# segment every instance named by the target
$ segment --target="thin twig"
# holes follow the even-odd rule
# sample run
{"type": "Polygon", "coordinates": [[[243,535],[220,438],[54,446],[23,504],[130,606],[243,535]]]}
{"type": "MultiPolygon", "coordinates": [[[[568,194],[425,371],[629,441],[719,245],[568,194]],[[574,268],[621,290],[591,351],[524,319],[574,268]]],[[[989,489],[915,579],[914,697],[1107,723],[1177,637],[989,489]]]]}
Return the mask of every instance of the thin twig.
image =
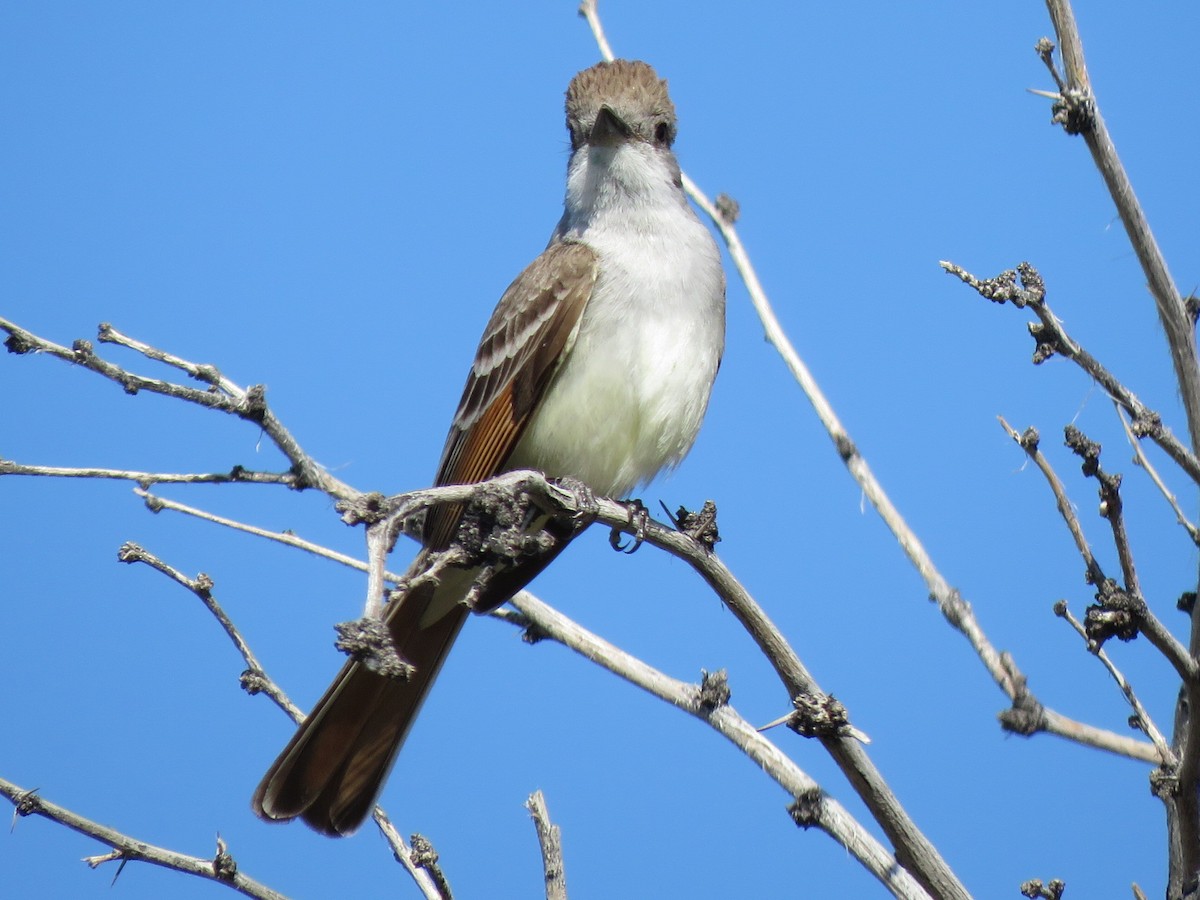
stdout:
{"type": "Polygon", "coordinates": [[[586,19],[599,48],[602,58],[608,61],[614,60],[614,54],[605,35],[599,18],[595,0],[582,0],[579,7],[579,14],[586,19]]]}
{"type": "Polygon", "coordinates": [[[76,340],[70,349],[32,333],[1,317],[0,327],[11,336],[4,343],[9,352],[21,353],[40,352],[84,368],[120,385],[127,393],[134,394],[144,390],[187,401],[205,407],[235,412],[238,401],[244,399],[244,391],[241,397],[218,392],[190,387],[134,374],[98,356],[91,342],[83,339],[76,340]]]}
{"type": "Polygon", "coordinates": [[[1175,513],[1178,522],[1187,532],[1194,544],[1200,547],[1200,530],[1184,513],[1174,493],[1169,489],[1156,469],[1142,449],[1139,441],[1132,430],[1124,409],[1114,399],[1113,404],[1127,439],[1134,453],[1134,462],[1145,471],[1175,513]]]}
{"type": "Polygon", "coordinates": [[[1082,745],[1109,752],[1122,757],[1151,764],[1159,764],[1161,758],[1156,748],[1148,742],[1101,728],[1069,718],[1049,709],[1041,708],[1039,712],[1043,719],[1035,730],[1056,735],[1082,745]]]}
{"type": "Polygon", "coordinates": [[[1137,596],[1142,596],[1140,581],[1137,574],[1136,564],[1124,514],[1124,507],[1118,491],[1113,490],[1108,500],[1102,504],[1102,516],[1109,522],[1113,535],[1113,541],[1118,557],[1126,590],[1137,596]]]}
{"type": "Polygon", "coordinates": [[[94,868],[106,861],[140,861],[188,874],[194,875],[225,885],[246,896],[268,900],[286,900],[285,896],[241,873],[219,837],[216,857],[207,859],[183,854],[138,840],[42,798],[36,791],[25,790],[0,777],[0,792],[15,805],[14,816],[40,815],[113,848],[113,852],[84,859],[94,868]]]}
{"type": "Polygon", "coordinates": [[[153,554],[136,544],[128,542],[120,548],[118,557],[123,563],[142,563],[168,577],[194,594],[217,620],[244,660],[247,669],[242,676],[242,686],[252,693],[264,692],[297,723],[304,718],[302,710],[293,703],[280,686],[267,676],[263,667],[237,628],[212,594],[213,580],[203,572],[194,579],[188,577],[153,554]]]}
{"type": "Polygon", "coordinates": [[[1153,644],[1174,667],[1183,680],[1190,683],[1200,677],[1200,664],[1190,656],[1182,644],[1151,611],[1142,594],[1136,572],[1132,549],[1126,527],[1120,490],[1121,476],[1106,472],[1100,464],[1101,447],[1098,443],[1091,441],[1075,426],[1069,425],[1065,430],[1067,445],[1085,460],[1083,470],[1087,477],[1095,478],[1100,485],[1101,515],[1109,521],[1125,581],[1125,591],[1135,600],[1129,609],[1136,617],[1138,630],[1153,644]]]}
{"type": "Polygon", "coordinates": [[[108,323],[101,323],[98,332],[98,341],[126,347],[140,353],[148,358],[182,370],[195,379],[207,383],[232,396],[239,394],[242,390],[231,381],[225,378],[215,366],[203,364],[196,364],[153,347],[124,334],[108,323]]]}
{"type": "Polygon", "coordinates": [[[401,864],[416,883],[426,900],[446,900],[445,895],[440,892],[433,878],[425,868],[415,865],[412,859],[412,850],[402,837],[382,807],[375,806],[373,816],[378,828],[391,848],[396,861],[401,864]]]}
{"type": "Polygon", "coordinates": [[[1040,436],[1036,429],[1030,428],[1020,434],[1000,415],[998,420],[1005,432],[1021,447],[1042,473],[1048,484],[1056,501],[1056,507],[1071,535],[1077,549],[1084,561],[1090,583],[1097,585],[1104,583],[1105,576],[1083,532],[1082,526],[1064,486],[1049,461],[1040,450],[1040,436]]]}
{"type": "Polygon", "coordinates": [[[154,484],[243,483],[276,484],[293,487],[297,484],[297,476],[290,472],[277,473],[252,471],[236,466],[224,473],[156,473],[104,468],[59,467],[21,464],[0,458],[0,476],[10,475],[126,480],[145,485],[154,484]]]}
{"type": "Polygon", "coordinates": [[[1153,743],[1159,754],[1159,760],[1164,766],[1173,767],[1179,763],[1162,734],[1138,699],[1130,684],[1112,662],[1103,647],[1097,646],[1089,639],[1085,628],[1070,611],[1065,601],[1058,601],[1055,605],[1055,613],[1064,618],[1084,641],[1090,651],[1100,660],[1116,683],[1134,711],[1134,719],[1139,727],[1153,743]]]}
{"type": "Polygon", "coordinates": [[[1064,428],[1065,445],[1082,460],[1081,470],[1085,476],[1096,480],[1099,486],[1100,515],[1109,523],[1118,557],[1126,592],[1140,598],[1142,594],[1132,547],[1125,520],[1123,499],[1120,490],[1123,478],[1120,474],[1107,472],[1101,464],[1102,445],[1088,438],[1083,431],[1071,423],[1064,428]]]}
{"type": "MultiPolygon", "coordinates": [[[[267,530],[221,516],[136,488],[133,493],[145,500],[148,508],[155,512],[166,510],[174,511],[229,528],[280,543],[335,562],[362,572],[368,572],[368,565],[363,561],[299,537],[290,532],[279,532],[267,530]]],[[[389,571],[384,571],[385,578],[393,583],[398,582],[403,576],[389,571]]]]}
{"type": "Polygon", "coordinates": [[[535,827],[543,861],[546,900],[567,900],[567,896],[560,827],[551,821],[543,792],[539,789],[529,796],[526,805],[535,827]]]}
{"type": "Polygon", "coordinates": [[[1027,262],[1020,263],[1015,270],[1007,270],[994,278],[980,279],[957,264],[943,260],[938,264],[949,274],[958,278],[985,298],[997,303],[1010,302],[1018,308],[1031,308],[1040,322],[1028,326],[1037,343],[1033,359],[1038,364],[1056,353],[1073,361],[1101,386],[1110,397],[1129,413],[1133,421],[1134,433],[1150,437],[1195,483],[1200,484],[1200,459],[1181,442],[1163,422],[1159,414],[1145,405],[1131,390],[1071,337],[1045,300],[1046,288],[1038,270],[1027,262]]]}
{"type": "Polygon", "coordinates": [[[375,523],[366,529],[366,540],[368,555],[368,575],[367,596],[363,616],[379,618],[382,614],[385,598],[386,563],[388,554],[394,541],[394,535],[389,534],[390,530],[387,523],[375,523]]]}
{"type": "MultiPolygon", "coordinates": [[[[1086,565],[1088,579],[1102,595],[1107,578],[1083,534],[1082,527],[1063,485],[1049,461],[1040,450],[1040,439],[1036,429],[1030,428],[1020,434],[1002,417],[998,417],[1001,426],[1035,463],[1045,478],[1055,498],[1057,508],[1069,530],[1086,565]]],[[[1134,602],[1128,611],[1135,616],[1137,627],[1174,668],[1181,678],[1190,683],[1200,678],[1200,664],[1190,656],[1182,644],[1151,611],[1137,588],[1137,580],[1133,577],[1133,589],[1127,583],[1127,592],[1134,602]]],[[[1127,537],[1122,526],[1114,526],[1114,539],[1124,542],[1124,553],[1129,559],[1125,566],[1127,579],[1131,577],[1134,571],[1127,537]]],[[[1108,515],[1120,518],[1120,511],[1114,500],[1110,495],[1108,515]]],[[[1095,475],[1102,474],[1097,462],[1095,475]]]]}
{"type": "MultiPolygon", "coordinates": [[[[9,337],[4,343],[9,351],[20,353],[41,352],[91,371],[121,386],[127,393],[134,394],[144,391],[160,394],[233,415],[258,424],[291,463],[298,476],[295,488],[313,487],[335,498],[352,499],[359,496],[359,492],[330,474],[306,453],[268,407],[264,387],[241,388],[224,378],[217,379],[221,387],[204,390],[135,374],[100,357],[90,341],[77,340],[70,349],[42,338],[0,317],[0,330],[8,331],[9,337]]],[[[177,369],[187,361],[171,357],[177,369]]],[[[193,363],[185,364],[197,370],[204,368],[193,363]]],[[[165,357],[163,351],[153,351],[165,357]]]]}

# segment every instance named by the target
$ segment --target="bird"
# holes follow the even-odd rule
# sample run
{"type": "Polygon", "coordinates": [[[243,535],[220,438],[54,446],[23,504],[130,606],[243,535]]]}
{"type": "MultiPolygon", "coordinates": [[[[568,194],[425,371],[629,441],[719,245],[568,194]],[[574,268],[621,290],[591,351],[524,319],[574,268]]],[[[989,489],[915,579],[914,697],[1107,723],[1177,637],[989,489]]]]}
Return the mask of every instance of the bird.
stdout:
{"type": "MultiPolygon", "coordinates": [[[[623,497],[681,461],[691,448],[703,422],[725,343],[725,279],[717,243],[687,201],[673,148],[678,120],[666,84],[646,62],[619,59],[596,64],[574,75],[566,92],[565,112],[571,147],[562,215],[546,248],[505,290],[484,330],[445,444],[435,484],[472,484],[511,470],[535,469],[552,478],[580,481],[598,496],[623,497]]],[[[368,816],[427,695],[470,611],[489,612],[515,595],[565,547],[575,532],[563,520],[540,523],[557,541],[538,556],[500,568],[468,598],[479,568],[446,568],[437,579],[417,578],[454,539],[464,513],[461,503],[431,507],[423,526],[422,545],[403,582],[414,586],[394,593],[381,614],[396,651],[413,667],[407,679],[384,676],[364,661],[348,661],[264,776],[252,799],[255,814],[269,821],[301,819],[320,833],[338,837],[353,833],[368,816]]]]}

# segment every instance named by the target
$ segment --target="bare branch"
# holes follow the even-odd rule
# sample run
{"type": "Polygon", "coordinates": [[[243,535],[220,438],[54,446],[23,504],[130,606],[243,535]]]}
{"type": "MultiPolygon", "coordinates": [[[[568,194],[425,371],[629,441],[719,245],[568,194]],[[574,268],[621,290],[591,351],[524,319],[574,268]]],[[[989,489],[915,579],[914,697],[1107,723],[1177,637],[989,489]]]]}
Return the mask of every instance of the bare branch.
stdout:
{"type": "Polygon", "coordinates": [[[231,381],[223,377],[215,366],[203,364],[196,364],[170,354],[123,334],[108,323],[100,323],[98,337],[99,342],[111,343],[132,349],[151,359],[182,370],[195,380],[202,381],[232,396],[239,394],[242,390],[231,381]]]}
{"type": "MultiPolygon", "coordinates": [[[[586,502],[576,499],[563,507],[570,512],[591,512],[598,521],[636,536],[687,561],[717,593],[764,653],[792,698],[803,693],[821,693],[819,686],[769,617],[705,543],[646,517],[632,518],[628,505],[597,497],[589,497],[586,502]]],[[[938,897],[967,897],[966,891],[909,815],[857,740],[837,733],[818,737],[852,784],[892,842],[901,864],[910,869],[929,892],[938,897]]],[[[562,488],[545,495],[546,502],[563,502],[562,488]]],[[[530,479],[531,489],[537,479],[530,479]]]]}
{"type": "Polygon", "coordinates": [[[994,278],[982,280],[950,261],[941,261],[940,265],[948,273],[958,278],[985,298],[997,303],[1011,302],[1018,308],[1030,307],[1041,321],[1028,327],[1037,344],[1033,357],[1034,364],[1039,364],[1057,353],[1075,362],[1105,390],[1110,397],[1129,413],[1133,421],[1135,435],[1151,437],[1196,483],[1200,484],[1200,460],[1163,424],[1160,414],[1142,404],[1141,400],[1089,353],[1073,340],[1045,301],[1045,286],[1038,270],[1025,261],[1014,270],[1007,270],[994,278]]]}
{"type": "Polygon", "coordinates": [[[536,790],[527,800],[526,807],[529,811],[535,827],[541,851],[546,889],[546,900],[567,900],[565,873],[563,860],[560,828],[551,822],[544,796],[541,790],[536,790]]]}
{"type": "Polygon", "coordinates": [[[1171,507],[1179,523],[1186,531],[1194,543],[1200,546],[1200,529],[1187,518],[1174,494],[1167,486],[1141,447],[1140,443],[1133,431],[1122,407],[1114,399],[1113,403],[1127,439],[1134,453],[1134,463],[1144,470],[1171,507]]]}
{"type": "Polygon", "coordinates": [[[453,895],[446,877],[439,864],[439,857],[431,842],[421,834],[413,833],[410,839],[412,847],[410,857],[413,866],[427,873],[437,889],[437,896],[446,900],[453,900],[453,895]]]}
{"type": "Polygon", "coordinates": [[[582,0],[578,10],[579,14],[586,19],[599,48],[602,58],[607,61],[613,61],[614,54],[604,32],[602,24],[599,18],[595,0],[582,0]]]}
{"type": "Polygon", "coordinates": [[[0,329],[10,334],[4,345],[11,352],[21,354],[36,352],[44,353],[69,363],[80,366],[120,385],[127,393],[135,394],[143,390],[176,398],[202,406],[239,414],[246,411],[238,408],[238,402],[245,400],[244,391],[241,397],[208,390],[199,389],[134,374],[98,356],[91,342],[83,339],[76,340],[70,349],[42,338],[0,317],[0,329]]]}
{"type": "MultiPolygon", "coordinates": [[[[264,693],[298,725],[305,719],[304,713],[268,675],[239,632],[212,595],[213,582],[209,576],[202,574],[193,580],[136,544],[126,543],[118,554],[121,561],[129,563],[144,563],[194,593],[218,621],[242,656],[247,666],[240,679],[243,688],[250,694],[264,693]]],[[[429,867],[413,862],[413,852],[405,844],[381,806],[376,805],[373,812],[376,823],[391,847],[396,858],[430,900],[451,900],[447,885],[443,894],[431,873],[425,870],[429,867]]]]}
{"type": "Polygon", "coordinates": [[[1100,515],[1109,522],[1123,577],[1126,591],[1141,597],[1141,590],[1123,512],[1123,503],[1120,493],[1121,475],[1107,472],[1100,466],[1101,444],[1090,440],[1076,425],[1070,424],[1064,428],[1065,445],[1083,460],[1081,468],[1084,476],[1096,479],[1099,484],[1100,515]]]}
{"type": "MultiPolygon", "coordinates": [[[[474,493],[503,486],[541,494],[545,502],[556,504],[565,512],[588,513],[603,524],[633,535],[688,562],[703,576],[751,634],[794,696],[821,694],[819,687],[774,625],[703,540],[675,530],[646,517],[633,518],[627,504],[593,496],[582,498],[546,480],[539,472],[518,470],[479,484],[426,491],[390,498],[388,502],[464,502],[474,493]]],[[[1078,722],[1041,706],[1027,689],[1022,676],[1007,654],[999,654],[999,664],[1006,669],[1006,679],[1014,685],[1013,705],[1036,710],[1035,723],[1027,726],[1005,722],[1005,728],[1025,734],[1044,731],[1141,761],[1157,762],[1152,746],[1078,722]]],[[[530,626],[528,618],[502,610],[492,614],[524,627],[530,626]]],[[[849,726],[843,734],[858,741],[856,730],[849,726]]]]}
{"type": "Polygon", "coordinates": [[[366,528],[366,541],[368,553],[368,584],[364,616],[380,617],[384,607],[387,575],[386,563],[388,555],[396,541],[398,524],[394,520],[374,523],[366,528]]]}
{"type": "Polygon", "coordinates": [[[740,748],[793,798],[792,817],[804,827],[817,827],[840,843],[896,897],[921,898],[929,896],[917,883],[909,871],[896,865],[897,860],[836,801],[823,793],[818,784],[727,704],[713,708],[703,705],[698,687],[673,679],[595,635],[525,592],[521,592],[511,601],[523,617],[533,625],[536,635],[554,639],[608,670],[707,723],[740,748]]]}
{"type": "MultiPolygon", "coordinates": [[[[145,500],[147,507],[154,512],[165,510],[174,511],[283,544],[364,572],[368,571],[367,563],[350,556],[301,538],[290,532],[271,531],[224,517],[136,488],[134,493],[145,500]]],[[[384,577],[394,583],[400,581],[402,576],[385,570],[384,577]]]]}
{"type": "Polygon", "coordinates": [[[279,484],[294,488],[298,483],[298,477],[292,472],[275,473],[254,471],[235,466],[227,473],[156,473],[104,468],[85,468],[26,465],[0,458],[0,476],[12,475],[125,480],[137,482],[142,485],[166,483],[183,484],[212,483],[242,483],[279,484]]]}
{"type": "Polygon", "coordinates": [[[225,613],[212,593],[213,581],[208,575],[202,573],[194,579],[189,578],[176,569],[134,543],[128,542],[120,548],[118,555],[119,560],[126,563],[142,563],[165,575],[194,594],[215,617],[242,657],[247,667],[240,678],[243,688],[252,694],[261,692],[266,694],[297,723],[304,718],[302,711],[289,699],[284,691],[270,678],[232,621],[225,613]]]}
{"type": "MultiPolygon", "coordinates": [[[[921,575],[947,621],[967,637],[994,680],[1011,699],[1016,694],[1016,685],[974,616],[970,607],[942,576],[918,538],[885,493],[781,327],[734,226],[737,204],[726,197],[715,205],[686,174],[682,173],[682,186],[695,203],[708,215],[722,236],[765,329],[768,341],[776,348],[812,404],[835,445],[840,457],[921,575]]],[[[936,879],[924,883],[952,894],[965,891],[887,790],[889,811],[873,810],[894,842],[899,840],[898,846],[919,844],[935,858],[936,879]]],[[[586,0],[581,7],[604,58],[612,59],[612,50],[604,34],[594,3],[586,0]]],[[[850,781],[860,788],[865,784],[852,774],[850,781]]],[[[866,759],[861,747],[855,746],[852,752],[866,759]]],[[[934,873],[921,873],[924,878],[933,877],[934,873]]]]}
{"type": "MultiPolygon", "coordinates": [[[[1154,764],[1161,762],[1159,756],[1152,744],[1071,719],[1043,706],[1034,695],[1025,688],[1022,676],[1019,680],[1020,689],[1010,708],[1001,712],[998,717],[1002,728],[1012,733],[1027,737],[1041,732],[1053,734],[1081,744],[1133,759],[1154,764]]],[[[1001,658],[1007,664],[1010,656],[1004,653],[1001,658]]]]}
{"type": "Polygon", "coordinates": [[[442,893],[427,870],[414,864],[412,857],[413,852],[380,806],[375,806],[373,816],[376,824],[391,848],[396,861],[402,865],[413,879],[426,900],[447,900],[446,895],[442,893]]]}
{"type": "MultiPolygon", "coordinates": [[[[1088,581],[1097,588],[1097,598],[1107,608],[1133,618],[1134,625],[1163,655],[1185,681],[1192,682],[1200,677],[1200,666],[1174,636],[1151,611],[1135,585],[1120,592],[1106,576],[1083,534],[1082,527],[1062,483],[1048,460],[1040,450],[1040,437],[1036,429],[1030,428],[1019,435],[1003,417],[998,417],[1003,428],[1034,462],[1043,474],[1055,498],[1058,510],[1067,526],[1086,565],[1088,581]]],[[[1087,457],[1083,468],[1086,475],[1098,477],[1102,473],[1098,461],[1100,448],[1072,426],[1067,427],[1067,444],[1076,452],[1087,457]]],[[[1114,535],[1128,578],[1134,574],[1132,558],[1122,520],[1114,526],[1114,535]]],[[[1119,498],[1111,488],[1107,492],[1102,488],[1107,508],[1102,514],[1120,517],[1119,498]]]]}
{"type": "Polygon", "coordinates": [[[1103,664],[1119,687],[1134,712],[1133,722],[1150,738],[1158,752],[1160,761],[1165,766],[1173,768],[1178,764],[1178,760],[1170,749],[1164,737],[1138,699],[1130,684],[1111,661],[1105,650],[1089,638],[1084,627],[1070,611],[1065,601],[1060,600],[1055,605],[1054,610],[1057,615],[1065,619],[1084,641],[1088,648],[1103,664]]]}
{"type": "Polygon", "coordinates": [[[998,420],[1005,431],[1025,452],[1043,474],[1056,500],[1056,508],[1063,519],[1084,562],[1090,584],[1099,585],[1105,580],[1103,571],[1095,557],[1085,536],[1080,522],[1063,484],[1048,460],[1040,450],[1040,434],[1032,427],[1020,434],[1000,415],[998,420]]]}
{"type": "MultiPolygon", "coordinates": [[[[1100,514],[1109,521],[1126,582],[1125,593],[1131,596],[1133,602],[1116,604],[1126,607],[1135,618],[1138,630],[1168,659],[1185,682],[1194,682],[1200,675],[1200,665],[1152,612],[1141,593],[1128,536],[1125,527],[1120,494],[1120,476],[1105,472],[1099,462],[1101,448],[1099,444],[1091,441],[1075,426],[1070,425],[1065,429],[1066,445],[1084,459],[1083,470],[1085,476],[1095,478],[1100,484],[1100,514]]],[[[1105,583],[1101,581],[1101,597],[1106,606],[1111,605],[1105,583]]]]}
{"type": "Polygon", "coordinates": [[[1153,744],[1069,718],[1051,710],[1039,707],[1036,724],[1029,728],[1024,725],[1024,716],[1020,721],[1010,718],[1016,710],[1007,710],[1002,715],[1002,722],[1007,730],[1026,736],[1039,732],[1049,733],[1095,749],[1106,751],[1130,759],[1155,765],[1162,761],[1153,744]]]}
{"type": "Polygon", "coordinates": [[[44,799],[34,791],[25,790],[0,777],[0,792],[15,805],[14,816],[39,815],[113,848],[113,852],[91,857],[85,860],[93,869],[105,861],[140,861],[207,879],[231,888],[241,894],[263,900],[286,900],[285,896],[242,874],[219,838],[216,857],[208,859],[183,854],[138,840],[44,799]]]}
{"type": "MultiPolygon", "coordinates": [[[[735,227],[736,203],[723,196],[713,203],[684,172],[683,184],[690,197],[710,218],[722,236],[766,332],[767,339],[778,352],[814,408],[848,470],[882,518],[929,588],[929,592],[948,622],[967,638],[992,678],[1012,701],[1025,689],[1023,676],[1010,657],[1004,658],[986,637],[970,606],[944,578],[921,542],[890,500],[782,328],[735,227]]],[[[593,3],[588,2],[582,7],[605,58],[611,58],[612,52],[605,38],[593,3]]],[[[1136,742],[1091,739],[1083,742],[1093,746],[1102,746],[1138,758],[1145,758],[1136,742]]],[[[1109,735],[1057,716],[1059,728],[1053,732],[1074,739],[1081,734],[1109,735]]],[[[1194,471],[1200,480],[1199,462],[1194,471]]]]}
{"type": "MultiPolygon", "coordinates": [[[[1191,638],[1186,651],[1152,616],[1144,633],[1178,670],[1186,683],[1176,714],[1176,740],[1181,749],[1181,762],[1170,787],[1160,792],[1166,804],[1170,850],[1169,894],[1182,896],[1185,884],[1194,882],[1200,864],[1200,717],[1191,712],[1200,708],[1200,685],[1196,684],[1197,658],[1200,654],[1200,606],[1193,604],[1191,638]]],[[[1018,306],[1031,305],[1041,322],[1029,327],[1038,344],[1034,357],[1035,364],[1058,352],[1075,361],[1104,387],[1115,402],[1132,416],[1131,432],[1137,436],[1149,435],[1194,481],[1200,482],[1200,469],[1195,456],[1164,427],[1159,416],[1146,408],[1132,393],[1069,337],[1044,302],[1045,288],[1040,275],[1027,263],[1019,267],[1022,287],[1016,288],[1017,272],[1009,272],[984,283],[949,262],[942,266],[993,301],[1013,300],[1018,306]]],[[[1192,383],[1183,370],[1195,364],[1180,365],[1180,347],[1167,330],[1181,386],[1192,383]]],[[[1190,332],[1185,342],[1184,355],[1195,357],[1190,332]]],[[[1188,412],[1195,448],[1196,417],[1188,412]]],[[[1149,615],[1143,599],[1139,609],[1149,615]]]]}
{"type": "MultiPolygon", "coordinates": [[[[1092,90],[1077,26],[1069,0],[1046,0],[1061,50],[1066,78],[1055,75],[1062,93],[1062,100],[1054,105],[1054,121],[1062,124],[1068,133],[1077,133],[1082,136],[1115,204],[1145,276],[1167,338],[1187,418],[1193,451],[1200,450],[1200,367],[1198,363],[1194,323],[1177,288],[1109,134],[1092,90]]],[[[1039,53],[1053,72],[1053,67],[1043,43],[1039,42],[1039,53]]]]}
{"type": "MultiPolygon", "coordinates": [[[[12,353],[40,352],[84,368],[120,385],[127,393],[134,394],[144,391],[160,394],[233,415],[258,424],[292,464],[297,476],[296,489],[312,487],[336,498],[352,499],[360,493],[330,474],[309,456],[268,407],[263,386],[241,388],[224,378],[214,375],[217,386],[204,390],[134,374],[98,356],[90,340],[77,340],[70,349],[44,339],[0,317],[0,329],[9,333],[5,345],[12,353]]],[[[144,355],[159,354],[153,358],[169,358],[174,366],[190,372],[206,369],[141,344],[144,355]]],[[[101,339],[116,333],[109,325],[101,328],[101,339]]]]}

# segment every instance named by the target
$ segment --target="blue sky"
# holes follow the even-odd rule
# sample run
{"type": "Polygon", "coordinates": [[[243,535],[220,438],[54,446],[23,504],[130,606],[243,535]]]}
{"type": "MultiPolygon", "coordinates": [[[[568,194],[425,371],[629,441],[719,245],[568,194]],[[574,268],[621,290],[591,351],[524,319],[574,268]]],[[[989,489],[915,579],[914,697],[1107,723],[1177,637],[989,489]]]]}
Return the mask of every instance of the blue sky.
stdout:
{"type": "MultiPolygon", "coordinates": [[[[0,9],[0,314],[58,343],[93,336],[98,321],[267,391],[272,407],[316,458],[358,488],[397,493],[429,483],[478,333],[505,285],[542,247],[559,214],[568,147],[560,105],[568,79],[599,56],[573,4],[37,3],[0,9]]],[[[1129,713],[1113,684],[1049,607],[1061,597],[1080,615],[1091,597],[1045,484],[994,421],[1037,426],[1106,569],[1118,571],[1093,491],[1058,440],[1069,421],[1105,444],[1104,465],[1126,474],[1125,502],[1147,600],[1182,635],[1174,598],[1195,586],[1195,550],[1130,456],[1107,398],[1066,361],[1032,367],[1024,312],[988,305],[937,268],[943,258],[988,276],[1027,258],[1042,270],[1051,304],[1073,334],[1184,435],[1164,342],[1135,260],[1083,144],[1049,125],[1048,103],[1024,90],[1053,87],[1032,46],[1050,27],[1042,4],[858,4],[712,4],[608,1],[600,7],[617,53],[648,60],[669,80],[680,118],[679,158],[701,187],[739,199],[742,235],[780,317],[879,478],[998,646],[1013,653],[1041,700],[1065,714],[1120,731],[1129,713]]],[[[248,796],[292,727],[267,701],[239,691],[240,659],[195,599],[153,572],[116,563],[117,547],[131,539],[188,573],[203,571],[269,671],[304,707],[338,667],[329,625],[357,615],[363,578],[324,562],[171,514],[149,515],[125,484],[8,478],[0,482],[1,775],[146,841],[207,855],[219,831],[245,872],[294,897],[417,896],[372,829],[343,842],[255,820],[248,796]]],[[[728,349],[704,431],[686,464],[642,494],[649,506],[718,502],[724,558],[778,623],[824,688],[843,700],[901,800],[977,897],[1013,897],[1022,879],[1062,877],[1072,896],[1128,896],[1130,881],[1159,896],[1165,884],[1164,813],[1147,789],[1148,767],[1047,738],[1007,737],[994,722],[1005,701],[869,509],[776,356],[730,269],[728,349]],[[1120,835],[1120,852],[1099,849],[1098,835],[1120,835]]],[[[541,889],[540,858],[522,801],[539,786],[563,832],[572,897],[882,896],[882,892],[833,841],[790,825],[786,796],[713,732],[554,645],[525,646],[501,623],[470,622],[382,798],[401,832],[428,835],[460,897],[534,897],[541,889]]],[[[1200,18],[1195,4],[1094,2],[1076,9],[1100,105],[1182,291],[1197,287],[1195,146],[1200,89],[1191,64],[1200,18]]],[[[281,457],[246,424],[157,397],[136,396],[47,358],[0,356],[0,456],[28,463],[182,471],[279,467],[281,457]]],[[[788,699],[750,641],[686,566],[649,550],[616,557],[601,531],[586,536],[534,586],[538,594],[601,635],[681,679],[728,667],[735,706],[754,723],[783,714],[788,699]]],[[[217,897],[226,889],[141,865],[95,873],[76,860],[104,849],[43,820],[26,819],[0,838],[0,879],[13,897],[217,897]]],[[[321,496],[240,486],[161,489],[169,497],[356,553],[362,545],[321,496]]],[[[1176,681],[1146,641],[1109,648],[1162,728],[1170,729],[1176,681]]],[[[852,812],[862,808],[818,746],[784,732],[775,739],[852,812]]],[[[1196,494],[1151,450],[1189,511],[1196,494]]],[[[154,366],[108,347],[112,358],[153,375],[154,366]]]]}

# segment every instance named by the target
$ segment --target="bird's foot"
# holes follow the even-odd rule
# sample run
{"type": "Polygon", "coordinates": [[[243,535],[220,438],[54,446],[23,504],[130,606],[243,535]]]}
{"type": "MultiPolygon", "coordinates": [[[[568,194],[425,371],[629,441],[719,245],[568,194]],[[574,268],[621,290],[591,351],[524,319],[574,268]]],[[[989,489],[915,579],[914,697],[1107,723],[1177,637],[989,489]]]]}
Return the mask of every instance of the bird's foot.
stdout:
{"type": "Polygon", "coordinates": [[[615,550],[629,554],[636,552],[645,540],[646,527],[650,519],[648,511],[640,499],[636,499],[624,501],[626,508],[630,525],[634,527],[633,540],[627,543],[623,541],[623,530],[614,527],[609,538],[610,545],[615,550]]]}

